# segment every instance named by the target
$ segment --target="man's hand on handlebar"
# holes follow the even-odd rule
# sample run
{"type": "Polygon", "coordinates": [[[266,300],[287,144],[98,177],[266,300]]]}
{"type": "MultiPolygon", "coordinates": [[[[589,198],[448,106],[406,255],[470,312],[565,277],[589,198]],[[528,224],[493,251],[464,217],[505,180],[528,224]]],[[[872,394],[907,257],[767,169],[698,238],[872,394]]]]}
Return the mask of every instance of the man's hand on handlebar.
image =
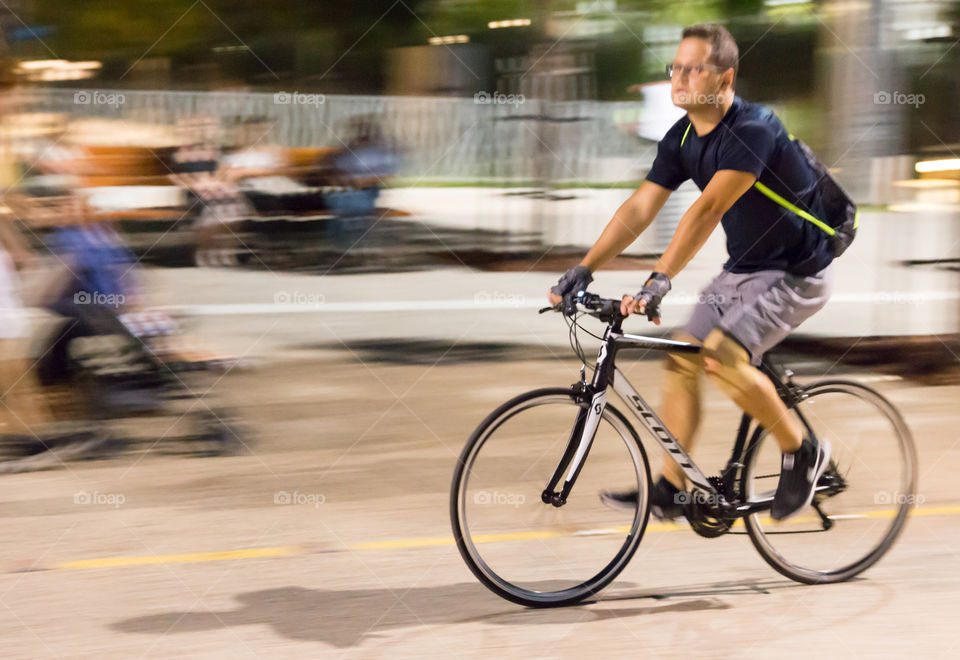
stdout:
{"type": "Polygon", "coordinates": [[[551,288],[548,294],[548,299],[552,305],[556,305],[560,303],[565,296],[575,295],[580,291],[585,291],[593,279],[591,272],[586,266],[579,265],[567,270],[559,280],[558,283],[551,288]]]}
{"type": "Polygon", "coordinates": [[[653,272],[642,288],[635,296],[625,295],[621,302],[621,313],[625,316],[632,314],[645,314],[649,320],[659,325],[661,321],[659,306],[662,299],[671,288],[671,283],[669,278],[665,273],[653,272]]]}
{"type": "MultiPolygon", "coordinates": [[[[646,300],[641,298],[636,298],[629,294],[625,294],[622,299],[621,304],[621,312],[625,317],[631,314],[636,314],[643,315],[646,311],[646,300]]],[[[661,317],[658,315],[649,319],[658,326],[661,322],[661,317]]]]}
{"type": "MultiPolygon", "coordinates": [[[[664,273],[654,271],[646,281],[642,289],[634,296],[624,295],[619,305],[620,313],[624,318],[632,314],[642,314],[657,325],[661,323],[659,306],[662,299],[671,288],[670,278],[664,273]]],[[[570,269],[561,277],[557,285],[553,286],[548,293],[548,299],[552,306],[568,315],[575,313],[579,296],[584,294],[593,278],[589,269],[581,265],[570,269]]],[[[602,299],[587,294],[586,299],[595,299],[602,302],[602,299]]],[[[616,301],[606,301],[611,305],[616,309],[616,301]]]]}

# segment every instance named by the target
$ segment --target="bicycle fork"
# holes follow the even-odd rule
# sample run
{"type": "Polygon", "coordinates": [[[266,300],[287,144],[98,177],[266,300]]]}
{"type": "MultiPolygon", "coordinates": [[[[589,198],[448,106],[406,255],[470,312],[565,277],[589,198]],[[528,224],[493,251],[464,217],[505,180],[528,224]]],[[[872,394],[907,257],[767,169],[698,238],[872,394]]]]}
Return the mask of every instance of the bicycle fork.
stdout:
{"type": "Polygon", "coordinates": [[[564,453],[547,486],[541,494],[542,501],[557,507],[563,506],[581,470],[594,438],[606,401],[606,389],[592,395],[589,407],[580,407],[564,453]],[[555,489],[565,471],[567,473],[560,491],[555,493],[555,489]]]}
{"type": "Polygon", "coordinates": [[[610,379],[610,369],[607,365],[607,359],[611,352],[613,339],[609,327],[604,333],[604,342],[600,348],[591,384],[586,383],[583,369],[581,369],[581,379],[573,388],[580,388],[580,405],[575,423],[570,435],[564,452],[548,484],[541,494],[542,501],[557,507],[563,506],[581,470],[591,447],[601,418],[606,405],[606,395],[610,379]],[[562,477],[564,481],[559,493],[555,490],[562,477]]]}
{"type": "Polygon", "coordinates": [[[588,385],[581,374],[581,381],[574,386],[580,388],[580,407],[564,453],[548,484],[541,494],[542,501],[559,508],[565,504],[592,445],[598,426],[606,405],[606,394],[611,385],[629,406],[631,410],[648,431],[679,466],[693,485],[719,498],[716,489],[666,428],[656,414],[644,401],[621,373],[615,369],[612,356],[616,349],[615,341],[620,335],[618,327],[610,327],[605,332],[598,356],[592,382],[588,385]],[[564,481],[559,492],[555,490],[562,477],[564,481]]]}

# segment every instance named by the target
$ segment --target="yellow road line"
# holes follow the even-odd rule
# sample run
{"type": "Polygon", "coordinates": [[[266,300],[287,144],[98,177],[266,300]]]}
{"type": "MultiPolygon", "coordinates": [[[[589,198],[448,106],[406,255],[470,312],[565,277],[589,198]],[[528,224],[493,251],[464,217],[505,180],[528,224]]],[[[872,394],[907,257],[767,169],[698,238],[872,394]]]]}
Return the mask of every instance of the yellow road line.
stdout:
{"type": "MultiPolygon", "coordinates": [[[[143,565],[183,563],[194,563],[259,558],[285,557],[304,554],[310,550],[302,546],[281,546],[209,552],[127,557],[110,557],[61,562],[54,566],[58,569],[106,568],[143,565]]],[[[354,543],[347,546],[347,550],[385,550],[454,545],[453,537],[427,537],[354,543]]],[[[544,531],[486,534],[474,536],[474,543],[482,543],[553,538],[575,534],[571,531],[544,531]]],[[[914,508],[910,516],[960,515],[960,505],[914,508]]],[[[691,529],[685,524],[662,522],[653,522],[647,525],[647,532],[678,531],[691,529]]],[[[855,514],[868,518],[892,518],[897,510],[878,510],[855,514]]],[[[819,518],[811,516],[791,519],[789,523],[815,522],[819,518]]],[[[629,526],[618,526],[607,529],[624,533],[629,530],[629,526]]],[[[773,522],[768,518],[762,518],[760,523],[767,525],[773,522]]],[[[742,526],[742,520],[737,520],[733,527],[742,526]]]]}
{"type": "Polygon", "coordinates": [[[280,557],[300,554],[304,551],[298,546],[257,548],[197,553],[193,553],[131,557],[111,557],[61,562],[56,567],[62,569],[73,569],[114,567],[157,564],[189,563],[270,557],[280,557]]]}

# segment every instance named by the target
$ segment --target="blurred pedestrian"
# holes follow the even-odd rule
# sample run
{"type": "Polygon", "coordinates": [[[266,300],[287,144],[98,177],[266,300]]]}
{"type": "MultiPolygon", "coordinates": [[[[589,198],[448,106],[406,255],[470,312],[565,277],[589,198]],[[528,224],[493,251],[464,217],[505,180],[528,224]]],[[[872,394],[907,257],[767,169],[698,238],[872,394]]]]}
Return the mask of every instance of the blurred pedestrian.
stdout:
{"type": "Polygon", "coordinates": [[[242,196],[237,190],[234,182],[224,177],[220,171],[222,157],[220,128],[216,118],[195,116],[180,120],[178,127],[180,145],[174,154],[171,180],[188,191],[188,209],[199,204],[200,208],[194,228],[195,260],[197,265],[235,266],[236,259],[233,249],[236,242],[234,233],[227,225],[241,220],[248,215],[248,209],[242,196]]]}
{"type": "Polygon", "coordinates": [[[384,136],[377,119],[371,115],[362,115],[351,119],[347,141],[338,149],[324,158],[321,168],[328,172],[333,189],[327,194],[327,204],[338,215],[329,225],[328,237],[343,250],[349,249],[367,233],[375,221],[376,203],[381,191],[397,168],[397,158],[384,136]]]}

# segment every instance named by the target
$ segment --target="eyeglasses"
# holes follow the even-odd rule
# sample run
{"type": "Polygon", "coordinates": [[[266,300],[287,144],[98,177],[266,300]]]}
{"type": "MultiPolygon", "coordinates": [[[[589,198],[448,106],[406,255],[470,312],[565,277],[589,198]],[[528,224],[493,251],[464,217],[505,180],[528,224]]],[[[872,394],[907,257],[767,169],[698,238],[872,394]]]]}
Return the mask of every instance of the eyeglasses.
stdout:
{"type": "Polygon", "coordinates": [[[677,75],[681,76],[685,73],[695,77],[700,76],[706,70],[717,72],[726,70],[713,64],[683,65],[673,63],[666,66],[665,70],[667,78],[671,78],[677,75]]]}

